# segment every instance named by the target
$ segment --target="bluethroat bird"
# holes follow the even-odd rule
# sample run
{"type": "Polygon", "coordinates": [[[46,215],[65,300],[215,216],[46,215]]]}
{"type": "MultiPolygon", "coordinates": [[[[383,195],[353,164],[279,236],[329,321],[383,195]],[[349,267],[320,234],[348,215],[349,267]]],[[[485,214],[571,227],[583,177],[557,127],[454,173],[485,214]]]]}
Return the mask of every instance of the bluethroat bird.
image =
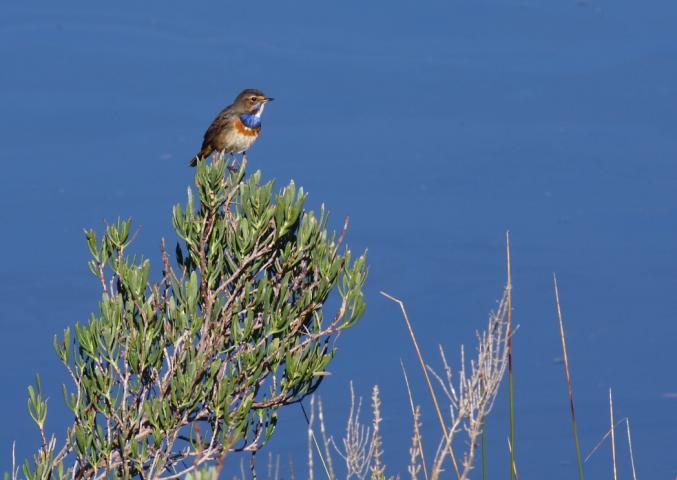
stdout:
{"type": "Polygon", "coordinates": [[[246,157],[246,152],[259,136],[261,129],[261,116],[267,102],[274,100],[259,90],[253,89],[246,89],[239,94],[231,105],[222,110],[209,127],[205,133],[203,143],[200,151],[190,162],[190,166],[196,166],[198,161],[203,160],[215,152],[236,154],[241,153],[246,157]]]}

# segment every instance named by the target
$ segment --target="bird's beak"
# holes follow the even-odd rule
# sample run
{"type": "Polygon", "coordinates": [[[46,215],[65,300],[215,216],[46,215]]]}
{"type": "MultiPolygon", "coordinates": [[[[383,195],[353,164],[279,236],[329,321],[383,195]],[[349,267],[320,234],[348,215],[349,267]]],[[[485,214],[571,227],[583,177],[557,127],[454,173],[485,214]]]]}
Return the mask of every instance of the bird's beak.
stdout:
{"type": "Polygon", "coordinates": [[[270,97],[268,97],[264,99],[264,103],[266,103],[274,100],[274,98],[270,97]]]}

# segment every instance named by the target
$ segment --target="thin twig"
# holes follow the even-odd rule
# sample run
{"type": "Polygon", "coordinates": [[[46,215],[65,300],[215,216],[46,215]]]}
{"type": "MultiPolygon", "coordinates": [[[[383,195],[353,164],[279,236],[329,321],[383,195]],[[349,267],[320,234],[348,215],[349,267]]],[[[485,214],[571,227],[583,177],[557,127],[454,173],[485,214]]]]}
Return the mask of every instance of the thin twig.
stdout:
{"type": "Polygon", "coordinates": [[[569,401],[570,405],[570,413],[572,421],[572,427],[576,451],[578,468],[578,476],[580,480],[583,480],[583,463],[581,457],[580,445],[574,406],[573,389],[569,365],[568,356],[565,337],[558,285],[556,275],[553,273],[554,288],[555,292],[556,306],[560,332],[560,336],[562,347],[569,401]]]}
{"type": "MultiPolygon", "coordinates": [[[[612,430],[610,428],[602,437],[598,442],[591,450],[585,458],[584,461],[586,464],[590,459],[596,452],[610,435],[612,430]]],[[[615,422],[615,427],[617,427],[621,424],[627,420],[624,418],[615,422]]]]}
{"type": "Polygon", "coordinates": [[[256,450],[255,450],[251,452],[250,463],[250,469],[251,479],[256,480],[257,476],[256,471],[256,450]]]}
{"type": "Polygon", "coordinates": [[[626,427],[628,443],[631,463],[632,472],[633,476],[633,480],[637,480],[636,477],[636,472],[635,468],[634,455],[632,445],[629,417],[625,419],[626,423],[626,427]]]}
{"type": "Polygon", "coordinates": [[[12,444],[12,480],[17,480],[18,478],[18,467],[16,467],[16,451],[15,453],[16,447],[16,442],[15,440],[12,444]]]}
{"type": "Polygon", "coordinates": [[[372,413],[373,417],[372,424],[371,450],[373,454],[372,458],[371,477],[380,479],[385,477],[385,465],[383,464],[381,459],[384,453],[382,438],[380,434],[380,423],[382,422],[382,418],[380,409],[381,403],[379,396],[379,392],[378,385],[374,385],[372,392],[372,413]]]}
{"type": "Polygon", "coordinates": [[[457,478],[460,480],[461,476],[451,442],[450,432],[448,432],[440,409],[436,394],[435,393],[422,355],[407,313],[403,302],[400,300],[382,291],[380,293],[385,297],[399,305],[407,326],[415,348],[422,369],[432,398],[439,422],[444,434],[446,441],[446,445],[448,449],[457,478]]]}
{"type": "Polygon", "coordinates": [[[344,239],[350,224],[350,217],[346,216],[344,220],[344,223],[343,228],[338,238],[336,245],[336,249],[338,250],[344,239]]]}
{"type": "Polygon", "coordinates": [[[482,474],[482,479],[487,480],[487,465],[486,442],[486,419],[483,419],[481,425],[482,429],[481,440],[481,452],[482,474]]]}
{"type": "MultiPolygon", "coordinates": [[[[515,462],[514,446],[515,440],[515,421],[514,398],[513,366],[512,357],[512,297],[511,290],[512,286],[511,281],[511,263],[510,236],[509,231],[506,231],[506,262],[507,284],[506,288],[507,294],[507,317],[508,339],[507,343],[509,395],[509,435],[511,447],[510,450],[510,460],[513,466],[515,462]]],[[[516,475],[511,468],[510,475],[511,480],[516,479],[516,475]]]]}
{"type": "MultiPolygon", "coordinates": [[[[428,480],[428,474],[427,469],[422,442],[422,438],[418,429],[415,424],[415,436],[418,446],[420,453],[421,461],[423,469],[425,479],[428,480]]],[[[402,360],[400,360],[402,370],[408,394],[409,401],[412,414],[415,423],[416,419],[415,406],[413,401],[413,397],[408,379],[407,373],[402,360]]]]}
{"type": "Polygon", "coordinates": [[[508,446],[512,461],[511,462],[511,475],[514,475],[515,480],[518,480],[518,476],[516,466],[514,459],[513,449],[512,448],[510,440],[508,438],[508,446]]]}
{"type": "Polygon", "coordinates": [[[382,472],[381,466],[378,459],[382,452],[380,450],[381,446],[377,425],[380,421],[380,413],[374,408],[373,417],[374,431],[360,423],[360,417],[362,405],[362,397],[356,400],[352,381],[350,384],[350,410],[347,422],[345,435],[342,439],[343,451],[332,441],[334,448],[344,461],[346,468],[346,478],[355,478],[359,480],[365,480],[371,471],[373,476],[375,468],[382,472]]]}
{"type": "Polygon", "coordinates": [[[318,397],[318,418],[324,451],[324,453],[326,456],[326,461],[328,473],[331,479],[335,478],[335,474],[333,468],[333,462],[330,451],[330,439],[327,435],[326,428],[324,420],[324,415],[323,404],[321,398],[322,397],[318,397]]]}
{"type": "Polygon", "coordinates": [[[612,458],[613,466],[613,479],[617,480],[616,456],[615,441],[615,436],[614,415],[613,408],[612,391],[610,387],[609,392],[609,403],[610,413],[611,435],[612,458]]]}
{"type": "MultiPolygon", "coordinates": [[[[310,419],[307,414],[302,402],[299,402],[307,424],[308,426],[308,435],[315,447],[319,456],[328,479],[332,478],[329,473],[329,470],[325,462],[323,455],[316,437],[312,428],[312,419],[314,419],[314,410],[313,399],[311,396],[311,414],[310,419]]],[[[312,450],[309,445],[309,450],[308,454],[309,458],[309,479],[312,479],[312,469],[313,463],[312,450]]]]}

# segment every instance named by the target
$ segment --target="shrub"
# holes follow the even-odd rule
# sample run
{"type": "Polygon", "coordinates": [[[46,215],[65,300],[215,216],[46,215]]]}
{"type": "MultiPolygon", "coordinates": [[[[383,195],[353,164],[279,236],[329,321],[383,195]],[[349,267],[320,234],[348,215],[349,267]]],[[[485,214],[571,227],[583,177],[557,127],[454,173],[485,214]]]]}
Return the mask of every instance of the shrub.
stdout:
{"type": "Polygon", "coordinates": [[[200,467],[219,466],[229,452],[256,452],[274,434],[279,408],[300,401],[318,387],[335,352],[332,341],[340,331],[354,325],[365,310],[362,288],[366,277],[365,255],[353,260],[349,249],[341,249],[342,237],[326,232],[327,218],[323,208],[318,215],[304,209],[306,194],[292,183],[274,195],[272,182],[262,184],[260,171],[245,179],[245,165],[236,170],[221,158],[209,165],[201,164],[196,171],[197,202],[190,188],[186,205],[173,208],[173,225],[182,242],[177,244],[175,262],[171,261],[162,241],[162,279],[151,283],[151,262],[126,253],[133,238],[130,220],[108,226],[100,241],[92,229],[85,233],[92,259],[88,265],[103,289],[99,313],[54,340],[54,345],[75,386],[63,388],[65,400],[74,417],[62,446],[44,433],[47,408],[39,383],[29,390],[29,410],[42,435],[42,446],[31,461],[25,461],[23,472],[27,478],[80,478],[107,477],[178,478],[200,467]],[[335,310],[329,316],[327,303],[334,305],[332,292],[336,292],[335,310]]]}

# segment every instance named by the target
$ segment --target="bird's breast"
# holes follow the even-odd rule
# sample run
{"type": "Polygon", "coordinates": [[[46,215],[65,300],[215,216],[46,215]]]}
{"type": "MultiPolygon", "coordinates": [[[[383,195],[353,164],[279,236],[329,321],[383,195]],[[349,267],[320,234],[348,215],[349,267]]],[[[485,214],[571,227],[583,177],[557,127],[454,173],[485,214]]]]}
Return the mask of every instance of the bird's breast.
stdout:
{"type": "Polygon", "coordinates": [[[221,150],[228,153],[233,152],[240,152],[248,150],[257,138],[260,131],[260,127],[256,128],[251,128],[244,125],[240,119],[236,117],[227,127],[222,129],[215,140],[216,149],[221,150]]]}
{"type": "Polygon", "coordinates": [[[255,137],[260,133],[261,128],[260,124],[254,127],[247,126],[238,116],[234,122],[235,129],[239,134],[247,136],[251,136],[255,137]]]}

